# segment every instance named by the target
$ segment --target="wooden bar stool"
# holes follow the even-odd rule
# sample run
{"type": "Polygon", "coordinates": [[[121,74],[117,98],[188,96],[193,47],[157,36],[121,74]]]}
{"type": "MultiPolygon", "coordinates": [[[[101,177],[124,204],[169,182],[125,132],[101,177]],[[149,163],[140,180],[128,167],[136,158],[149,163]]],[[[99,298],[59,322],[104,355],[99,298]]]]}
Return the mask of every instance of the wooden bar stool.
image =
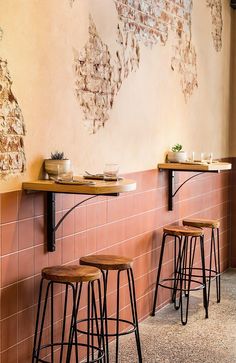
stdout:
{"type": "Polygon", "coordinates": [[[207,270],[208,290],[208,303],[209,305],[210,294],[211,282],[212,278],[216,280],[216,289],[217,303],[219,303],[221,298],[220,275],[220,242],[219,233],[220,221],[216,219],[183,219],[183,225],[193,227],[212,229],[211,230],[210,256],[209,267],[205,269],[207,270]]]}
{"type": "Polygon", "coordinates": [[[106,362],[109,362],[109,350],[108,345],[109,341],[109,337],[115,337],[116,341],[116,358],[115,362],[118,363],[119,343],[119,336],[135,333],[136,342],[138,357],[138,362],[142,363],[142,357],[137,314],[136,299],[134,280],[132,268],[133,263],[133,259],[121,256],[111,255],[91,255],[80,258],[80,263],[83,265],[87,265],[96,267],[102,270],[104,292],[103,309],[104,319],[105,327],[104,325],[105,346],[106,362]],[[121,272],[126,272],[127,276],[129,290],[129,294],[132,316],[132,321],[120,318],[120,278],[121,272]],[[117,283],[116,314],[116,318],[108,317],[107,294],[108,275],[110,270],[117,271],[117,283]],[[116,327],[114,334],[108,327],[108,323],[115,322],[116,327]],[[122,323],[132,328],[131,329],[120,332],[120,324],[122,323]]]}
{"type": "Polygon", "coordinates": [[[86,362],[103,362],[104,356],[103,319],[102,312],[101,288],[100,283],[101,271],[95,267],[71,265],[66,266],[55,266],[42,269],[42,276],[40,285],[34,342],[32,358],[32,363],[45,362],[45,363],[64,362],[69,363],[72,358],[72,349],[74,346],[75,354],[75,362],[79,363],[79,347],[87,350],[87,358],[86,362]],[[65,288],[65,294],[61,334],[60,341],[55,341],[54,332],[54,287],[59,284],[65,288]],[[83,286],[87,281],[87,338],[86,343],[79,343],[76,328],[76,323],[78,311],[80,307],[80,303],[83,286]],[[48,309],[50,312],[50,339],[46,344],[42,344],[43,333],[45,326],[45,319],[48,309]],[[96,327],[97,345],[94,344],[93,322],[91,320],[92,313],[96,318],[96,327]],[[68,301],[70,290],[72,293],[72,309],[68,312],[68,301]],[[71,314],[68,334],[66,331],[66,324],[67,318],[71,314]],[[95,296],[95,288],[97,284],[98,296],[95,296]],[[50,361],[47,356],[48,347],[50,351],[50,361]],[[59,359],[55,359],[55,355],[59,353],[59,359]],[[95,301],[96,297],[98,300],[98,309],[95,301]],[[100,319],[97,318],[99,313],[100,319]]]}
{"type": "Polygon", "coordinates": [[[176,309],[181,309],[181,321],[184,326],[187,323],[190,291],[194,290],[203,289],[203,305],[205,309],[205,317],[208,318],[208,309],[206,283],[205,261],[204,250],[204,239],[203,230],[199,228],[175,225],[171,225],[164,228],[158,269],[152,314],[150,315],[155,316],[158,291],[159,286],[172,290],[172,300],[176,309]],[[170,277],[160,280],[163,260],[166,242],[168,237],[174,238],[174,268],[173,277],[170,277]],[[202,273],[201,277],[201,281],[195,279],[192,274],[197,241],[200,245],[201,259],[201,269],[202,273]],[[184,304],[183,294],[186,298],[186,304],[184,304]],[[197,286],[192,287],[192,283],[197,286]],[[178,295],[179,297],[179,301],[177,301],[178,295]]]}

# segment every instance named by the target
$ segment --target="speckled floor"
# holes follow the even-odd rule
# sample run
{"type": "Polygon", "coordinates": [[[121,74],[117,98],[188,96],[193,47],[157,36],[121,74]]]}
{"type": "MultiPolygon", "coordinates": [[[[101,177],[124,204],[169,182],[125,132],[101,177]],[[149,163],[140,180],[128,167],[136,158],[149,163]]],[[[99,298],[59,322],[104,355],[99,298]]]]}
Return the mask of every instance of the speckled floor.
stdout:
{"type": "MultiPolygon", "coordinates": [[[[205,319],[202,304],[202,291],[192,293],[190,303],[189,318],[188,323],[185,327],[180,323],[179,312],[174,310],[172,304],[166,307],[157,313],[155,317],[150,317],[140,324],[140,332],[142,345],[143,363],[155,363],[236,363],[236,269],[228,271],[222,275],[222,297],[220,305],[215,302],[215,282],[212,283],[211,303],[209,309],[209,319],[205,319]]],[[[133,363],[138,362],[136,351],[135,342],[131,335],[122,338],[120,344],[120,363],[133,363]]],[[[111,345],[111,362],[115,362],[113,353],[114,349],[114,344],[111,345]]]]}

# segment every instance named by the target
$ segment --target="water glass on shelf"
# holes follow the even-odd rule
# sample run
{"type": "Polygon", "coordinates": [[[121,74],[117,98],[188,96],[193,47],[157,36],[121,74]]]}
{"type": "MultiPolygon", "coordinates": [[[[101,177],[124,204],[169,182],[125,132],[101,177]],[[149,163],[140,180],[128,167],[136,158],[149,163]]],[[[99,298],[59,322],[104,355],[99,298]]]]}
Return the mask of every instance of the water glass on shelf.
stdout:
{"type": "Polygon", "coordinates": [[[104,168],[104,180],[107,181],[117,181],[118,179],[119,165],[117,164],[106,164],[104,168]]]}
{"type": "Polygon", "coordinates": [[[66,170],[65,170],[64,166],[62,166],[58,164],[57,167],[57,180],[60,181],[73,181],[73,171],[72,169],[66,170]]]}

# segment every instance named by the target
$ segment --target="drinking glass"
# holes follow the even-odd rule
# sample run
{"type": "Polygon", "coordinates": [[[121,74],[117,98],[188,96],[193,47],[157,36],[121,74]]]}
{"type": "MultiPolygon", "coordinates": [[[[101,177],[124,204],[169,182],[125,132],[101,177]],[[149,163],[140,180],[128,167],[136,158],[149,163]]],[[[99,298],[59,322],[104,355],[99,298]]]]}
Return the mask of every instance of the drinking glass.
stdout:
{"type": "Polygon", "coordinates": [[[118,179],[119,165],[117,164],[105,164],[104,171],[104,180],[109,181],[117,181],[118,179]]]}

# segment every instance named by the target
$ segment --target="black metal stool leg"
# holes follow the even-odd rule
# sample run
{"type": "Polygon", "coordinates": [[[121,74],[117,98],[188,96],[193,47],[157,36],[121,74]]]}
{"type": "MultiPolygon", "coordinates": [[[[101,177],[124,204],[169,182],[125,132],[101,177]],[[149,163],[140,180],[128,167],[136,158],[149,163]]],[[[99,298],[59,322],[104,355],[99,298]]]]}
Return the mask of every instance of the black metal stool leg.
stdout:
{"type": "MultiPolygon", "coordinates": [[[[67,284],[72,287],[73,299],[73,307],[70,326],[68,349],[67,352],[66,363],[70,363],[71,357],[72,346],[73,346],[74,335],[75,333],[76,345],[77,345],[77,325],[76,327],[77,316],[79,308],[80,299],[83,285],[81,281],[79,289],[79,293],[78,290],[78,283],[76,283],[76,288],[74,288],[74,285],[70,283],[67,284]],[[78,296],[77,297],[77,292],[78,292],[78,296]]],[[[76,363],[78,363],[79,362],[77,346],[75,347],[75,351],[76,363]]]]}
{"type": "Polygon", "coordinates": [[[179,247],[177,260],[176,269],[176,276],[174,282],[172,300],[174,297],[174,307],[177,311],[180,307],[180,296],[179,299],[179,303],[177,303],[177,291],[179,290],[179,286],[181,281],[182,267],[181,267],[184,251],[183,246],[184,248],[184,244],[183,237],[176,236],[176,240],[177,239],[179,243],[179,247]]]}
{"type": "Polygon", "coordinates": [[[47,286],[45,297],[45,300],[43,310],[42,316],[40,329],[39,336],[37,351],[36,356],[36,361],[34,362],[38,363],[39,361],[40,350],[42,338],[44,324],[46,312],[48,297],[49,293],[49,289],[51,285],[51,282],[49,282],[47,286]]]}
{"type": "Polygon", "coordinates": [[[216,236],[217,240],[217,266],[218,264],[217,271],[216,281],[217,291],[217,303],[220,303],[221,297],[221,278],[220,274],[221,274],[220,255],[220,239],[219,228],[216,229],[217,237],[216,236]]]}
{"type": "MultiPolygon", "coordinates": [[[[192,274],[194,259],[196,243],[196,237],[191,237],[190,241],[189,252],[189,259],[188,268],[187,266],[187,262],[188,246],[188,237],[186,237],[185,255],[184,258],[184,275],[183,275],[185,283],[184,287],[184,291],[186,298],[186,305],[185,320],[183,317],[183,310],[181,305],[181,320],[183,325],[186,325],[188,320],[189,301],[190,295],[191,284],[192,278],[192,274]],[[194,242],[194,247],[193,244],[193,240],[194,242]]],[[[182,301],[182,306],[183,304],[183,299],[182,301]]]]}
{"type": "Polygon", "coordinates": [[[101,285],[100,280],[97,281],[98,285],[98,289],[99,307],[100,319],[101,323],[100,332],[98,326],[99,326],[98,322],[99,320],[97,316],[96,317],[96,322],[98,338],[98,345],[101,350],[103,350],[104,354],[104,356],[102,359],[102,355],[100,352],[98,357],[101,357],[101,361],[102,361],[105,363],[106,363],[105,346],[104,332],[104,328],[103,309],[102,298],[101,289],[101,285]]]}
{"type": "Polygon", "coordinates": [[[208,303],[207,294],[206,277],[205,263],[204,246],[204,236],[200,236],[200,248],[201,252],[202,268],[202,274],[203,292],[203,297],[205,312],[205,317],[208,318],[208,303]]]}
{"type": "Polygon", "coordinates": [[[51,362],[54,363],[54,329],[53,324],[54,326],[54,309],[53,302],[54,298],[53,293],[54,295],[53,282],[51,285],[51,362]]]}
{"type": "Polygon", "coordinates": [[[63,318],[62,331],[61,342],[61,346],[59,362],[62,363],[63,361],[63,356],[64,344],[65,334],[66,318],[67,307],[68,295],[68,284],[66,284],[65,297],[64,307],[63,318]]]}
{"type": "Polygon", "coordinates": [[[155,289],[154,298],[153,307],[151,315],[154,316],[155,316],[155,314],[157,299],[158,290],[160,279],[161,271],[163,258],[165,246],[165,240],[166,234],[163,234],[161,249],[161,253],[160,254],[158,270],[157,275],[156,285],[155,289]]]}
{"type": "Polygon", "coordinates": [[[108,269],[106,272],[102,270],[103,284],[104,293],[103,304],[103,311],[102,315],[104,319],[105,324],[104,328],[105,340],[105,350],[106,362],[109,363],[109,344],[108,329],[108,325],[107,302],[107,289],[108,273],[108,269]]]}
{"type": "Polygon", "coordinates": [[[120,271],[121,273],[120,269],[117,274],[117,300],[116,309],[117,307],[116,316],[116,357],[115,362],[118,363],[119,347],[119,315],[120,311],[119,307],[120,303],[120,297],[119,299],[120,293],[120,271]]]}
{"type": "Polygon", "coordinates": [[[44,279],[41,279],[39,293],[38,300],[38,304],[36,320],[36,324],[34,338],[33,348],[32,359],[32,363],[34,363],[35,359],[36,350],[37,336],[38,332],[39,318],[40,314],[41,302],[42,293],[43,283],[44,279]]]}
{"type": "Polygon", "coordinates": [[[142,358],[141,345],[139,332],[138,319],[137,313],[136,298],[135,288],[133,272],[132,269],[128,269],[127,272],[127,274],[129,286],[130,299],[132,314],[133,319],[133,323],[135,327],[135,333],[136,343],[138,355],[139,363],[142,363],[142,358]]]}

